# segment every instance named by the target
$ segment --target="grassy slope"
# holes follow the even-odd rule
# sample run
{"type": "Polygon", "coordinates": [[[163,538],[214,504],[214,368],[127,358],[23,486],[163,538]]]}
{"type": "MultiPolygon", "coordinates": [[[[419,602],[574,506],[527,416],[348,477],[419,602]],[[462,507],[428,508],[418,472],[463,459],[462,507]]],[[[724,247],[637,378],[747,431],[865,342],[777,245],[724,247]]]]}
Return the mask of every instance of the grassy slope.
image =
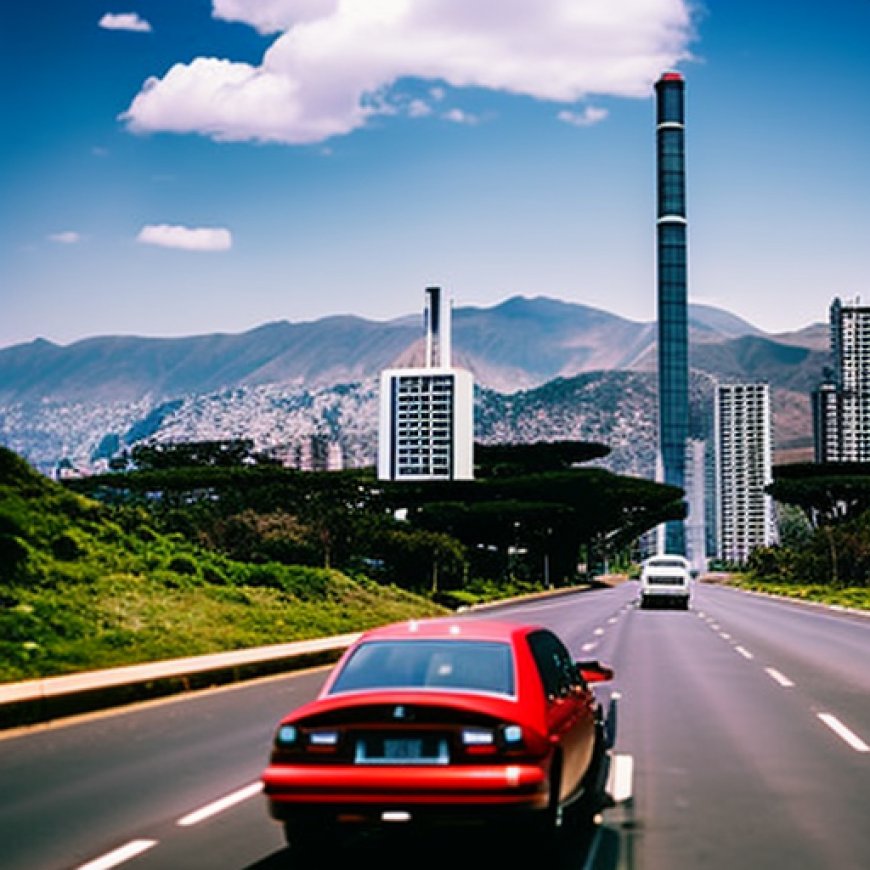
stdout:
{"type": "Polygon", "coordinates": [[[381,623],[444,612],[426,599],[329,570],[277,565],[253,566],[224,559],[178,537],[155,534],[142,514],[118,513],[72,493],[33,472],[20,458],[0,447],[0,682],[342,633],[381,623]]]}

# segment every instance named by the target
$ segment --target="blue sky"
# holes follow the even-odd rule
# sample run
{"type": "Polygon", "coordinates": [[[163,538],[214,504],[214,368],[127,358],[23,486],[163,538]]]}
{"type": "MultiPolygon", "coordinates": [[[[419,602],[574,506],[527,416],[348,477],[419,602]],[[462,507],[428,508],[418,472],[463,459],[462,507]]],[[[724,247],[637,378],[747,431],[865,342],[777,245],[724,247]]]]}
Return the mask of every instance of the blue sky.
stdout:
{"type": "Polygon", "coordinates": [[[30,0],[10,0],[0,6],[3,133],[0,143],[0,347],[43,337],[64,344],[95,334],[167,336],[239,331],[273,320],[306,321],[344,312],[379,321],[420,311],[425,287],[437,283],[461,305],[491,306],[512,295],[543,295],[599,307],[638,321],[654,319],[654,80],[667,68],[686,76],[690,300],[724,307],[769,331],[782,332],[825,320],[832,297],[870,296],[870,1],[722,0],[704,5],[676,0],[30,0]]]}

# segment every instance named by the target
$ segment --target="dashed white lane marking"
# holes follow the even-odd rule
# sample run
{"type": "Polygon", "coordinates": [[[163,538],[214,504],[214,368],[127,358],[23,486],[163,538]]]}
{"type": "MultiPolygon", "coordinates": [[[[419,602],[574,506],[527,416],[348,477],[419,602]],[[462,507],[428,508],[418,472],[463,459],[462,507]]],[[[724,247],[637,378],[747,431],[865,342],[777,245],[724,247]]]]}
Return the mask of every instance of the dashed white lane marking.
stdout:
{"type": "Polygon", "coordinates": [[[781,686],[785,688],[789,688],[794,686],[794,682],[780,672],[772,668],[769,667],[764,669],[768,675],[781,686]]]}
{"type": "Polygon", "coordinates": [[[606,790],[616,804],[626,801],[633,796],[633,756],[625,753],[616,753],[612,755],[606,790]]]}
{"type": "Polygon", "coordinates": [[[836,717],[828,713],[817,713],[818,718],[854,750],[863,753],[870,752],[870,747],[857,735],[846,726],[836,717]]]}
{"type": "MultiPolygon", "coordinates": [[[[827,713],[818,713],[817,717],[846,743],[857,752],[865,753],[870,752],[870,746],[846,726],[834,715],[827,713]]],[[[783,688],[793,688],[795,683],[782,673],[771,667],[766,667],[765,672],[783,688]]],[[[711,617],[699,611],[698,615],[725,640],[731,640],[731,636],[720,629],[720,625],[711,617]]],[[[734,646],[736,652],[748,660],[754,660],[754,654],[739,644],[734,646]]]]}
{"type": "Polygon", "coordinates": [[[604,629],[599,627],[600,628],[596,628],[593,632],[593,635],[597,636],[601,637],[600,636],[604,635],[605,631],[604,629]]]}
{"type": "Polygon", "coordinates": [[[261,781],[251,784],[186,815],[177,821],[177,825],[183,827],[189,827],[212,817],[261,792],[263,787],[261,781]]]}
{"type": "Polygon", "coordinates": [[[589,652],[595,649],[599,645],[595,642],[588,642],[590,643],[583,644],[581,648],[582,652],[589,652]]]}
{"type": "Polygon", "coordinates": [[[132,841],[100,857],[80,866],[77,870],[109,870],[132,859],[150,849],[157,844],[157,840],[148,840],[143,839],[132,841]]]}

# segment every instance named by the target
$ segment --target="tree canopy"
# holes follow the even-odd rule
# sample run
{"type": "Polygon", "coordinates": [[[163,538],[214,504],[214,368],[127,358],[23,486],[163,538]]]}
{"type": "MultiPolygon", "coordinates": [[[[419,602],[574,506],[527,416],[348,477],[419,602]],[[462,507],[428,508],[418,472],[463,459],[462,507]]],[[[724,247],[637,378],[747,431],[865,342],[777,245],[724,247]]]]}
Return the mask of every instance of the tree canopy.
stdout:
{"type": "Polygon", "coordinates": [[[870,463],[797,463],[789,465],[779,465],[774,468],[774,480],[766,490],[776,501],[800,507],[814,527],[834,524],[855,518],[870,509],[870,463]]]}
{"type": "Polygon", "coordinates": [[[256,560],[291,560],[337,567],[367,566],[393,582],[437,585],[458,585],[468,576],[546,578],[569,583],[576,574],[578,563],[597,561],[627,547],[639,535],[663,521],[684,516],[683,490],[578,464],[607,455],[608,447],[582,442],[566,442],[478,447],[478,479],[465,481],[390,482],[377,480],[372,468],[332,472],[304,472],[259,462],[249,442],[211,442],[172,450],[152,445],[135,453],[136,470],[73,481],[70,486],[106,501],[145,507],[165,528],[206,542],[230,555],[256,560]],[[422,570],[409,570],[416,560],[422,570]]]}

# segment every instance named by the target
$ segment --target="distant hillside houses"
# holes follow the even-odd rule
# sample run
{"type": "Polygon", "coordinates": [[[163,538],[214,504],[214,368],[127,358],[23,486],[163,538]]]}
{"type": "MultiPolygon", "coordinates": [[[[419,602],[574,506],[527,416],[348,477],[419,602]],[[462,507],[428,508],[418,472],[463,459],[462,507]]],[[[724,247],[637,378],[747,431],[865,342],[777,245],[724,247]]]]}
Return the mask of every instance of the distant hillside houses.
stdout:
{"type": "MultiPolygon", "coordinates": [[[[412,365],[421,353],[419,318],[409,317],[381,323],[354,317],[332,317],[304,324],[274,323],[240,334],[161,339],[127,337],[95,338],[62,347],[43,340],[0,350],[0,441],[49,475],[66,459],[63,473],[97,471],[116,454],[146,440],[177,441],[247,438],[297,467],[358,467],[375,464],[378,375],[386,367],[412,365]]],[[[653,324],[631,321],[596,309],[552,299],[515,297],[491,308],[457,308],[454,313],[454,360],[475,375],[475,439],[485,442],[575,438],[600,441],[613,449],[607,461],[614,470],[650,477],[654,466],[655,362],[653,324]]],[[[726,311],[690,305],[691,366],[695,374],[692,402],[697,414],[717,377],[770,383],[776,451],[812,452],[812,430],[809,397],[828,361],[826,328],[818,325],[788,336],[769,336],[726,311]]]]}

